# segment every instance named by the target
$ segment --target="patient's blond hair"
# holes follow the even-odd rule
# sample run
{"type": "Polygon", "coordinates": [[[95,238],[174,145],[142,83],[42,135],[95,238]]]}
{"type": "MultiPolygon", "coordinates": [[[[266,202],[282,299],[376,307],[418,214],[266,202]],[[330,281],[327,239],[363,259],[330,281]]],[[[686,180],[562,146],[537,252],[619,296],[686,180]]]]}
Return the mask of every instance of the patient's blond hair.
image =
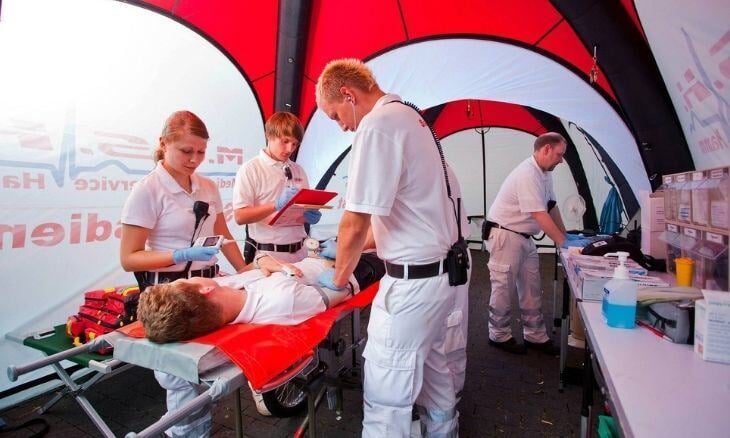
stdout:
{"type": "Polygon", "coordinates": [[[331,61],[325,66],[317,81],[315,94],[317,104],[324,102],[340,102],[345,98],[340,90],[342,86],[353,87],[365,92],[371,92],[377,84],[372,72],[361,60],[353,58],[346,58],[331,61]]]}
{"type": "Polygon", "coordinates": [[[142,322],[148,339],[153,342],[160,343],[183,341],[195,338],[210,332],[224,325],[222,314],[222,309],[199,292],[200,284],[185,282],[167,283],[150,286],[141,295],[138,310],[138,319],[142,322]]]}

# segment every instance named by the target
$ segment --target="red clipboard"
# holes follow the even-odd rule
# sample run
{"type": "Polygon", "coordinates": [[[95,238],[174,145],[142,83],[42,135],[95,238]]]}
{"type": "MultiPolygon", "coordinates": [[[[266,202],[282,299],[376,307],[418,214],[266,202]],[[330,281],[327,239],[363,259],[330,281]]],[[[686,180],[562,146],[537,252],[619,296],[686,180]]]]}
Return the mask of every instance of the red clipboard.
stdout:
{"type": "Polygon", "coordinates": [[[300,189],[284,207],[275,214],[267,224],[271,226],[276,225],[299,225],[304,224],[304,219],[303,214],[305,210],[315,208],[314,206],[323,206],[332,199],[337,196],[336,192],[308,189],[300,189]],[[297,204],[305,204],[305,207],[297,204]]]}

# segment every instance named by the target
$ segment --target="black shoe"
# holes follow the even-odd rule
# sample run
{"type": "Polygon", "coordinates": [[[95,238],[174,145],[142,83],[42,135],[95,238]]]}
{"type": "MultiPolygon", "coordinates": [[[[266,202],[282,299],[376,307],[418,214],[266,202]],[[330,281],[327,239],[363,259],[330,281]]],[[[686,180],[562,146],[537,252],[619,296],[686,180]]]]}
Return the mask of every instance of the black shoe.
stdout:
{"type": "Polygon", "coordinates": [[[542,343],[535,343],[525,340],[524,342],[526,347],[549,355],[559,355],[560,351],[558,347],[554,345],[552,339],[542,343]]]}
{"type": "Polygon", "coordinates": [[[526,349],[524,345],[518,344],[514,338],[510,338],[509,340],[503,342],[499,342],[489,339],[488,344],[492,346],[507,352],[514,354],[522,355],[526,354],[526,349]]]}

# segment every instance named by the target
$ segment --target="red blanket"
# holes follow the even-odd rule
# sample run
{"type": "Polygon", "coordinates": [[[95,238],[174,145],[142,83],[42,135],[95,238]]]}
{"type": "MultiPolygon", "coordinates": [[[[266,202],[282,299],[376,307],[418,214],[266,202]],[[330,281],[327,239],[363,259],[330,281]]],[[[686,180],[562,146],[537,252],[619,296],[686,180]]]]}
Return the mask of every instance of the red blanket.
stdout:
{"type": "MultiPolygon", "coordinates": [[[[352,309],[365,307],[372,302],[378,289],[377,282],[359,293],[351,299],[312,318],[298,325],[293,326],[246,324],[237,324],[229,325],[209,334],[189,341],[214,345],[226,354],[242,371],[254,389],[258,389],[304,357],[311,354],[320,342],[325,339],[330,329],[340,314],[352,309]]],[[[144,337],[142,325],[134,324],[120,330],[129,336],[144,337]]]]}

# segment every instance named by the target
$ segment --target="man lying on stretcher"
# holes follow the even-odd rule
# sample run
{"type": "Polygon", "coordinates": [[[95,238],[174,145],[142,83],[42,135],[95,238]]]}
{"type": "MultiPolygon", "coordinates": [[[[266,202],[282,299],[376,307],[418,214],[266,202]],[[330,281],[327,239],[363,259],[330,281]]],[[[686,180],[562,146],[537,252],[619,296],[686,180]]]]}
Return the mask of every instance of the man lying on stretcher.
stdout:
{"type": "Polygon", "coordinates": [[[151,341],[160,343],[182,341],[198,337],[230,323],[244,323],[296,325],[348,299],[383,276],[385,272],[384,262],[374,253],[363,253],[347,287],[340,291],[325,288],[318,284],[318,276],[333,265],[334,261],[323,257],[311,256],[299,262],[287,266],[296,268],[293,276],[283,272],[275,272],[269,276],[263,271],[265,267],[274,267],[268,257],[260,259],[262,269],[253,270],[239,274],[211,279],[196,277],[148,287],[141,296],[138,311],[138,318],[144,326],[147,338],[151,341]]]}

